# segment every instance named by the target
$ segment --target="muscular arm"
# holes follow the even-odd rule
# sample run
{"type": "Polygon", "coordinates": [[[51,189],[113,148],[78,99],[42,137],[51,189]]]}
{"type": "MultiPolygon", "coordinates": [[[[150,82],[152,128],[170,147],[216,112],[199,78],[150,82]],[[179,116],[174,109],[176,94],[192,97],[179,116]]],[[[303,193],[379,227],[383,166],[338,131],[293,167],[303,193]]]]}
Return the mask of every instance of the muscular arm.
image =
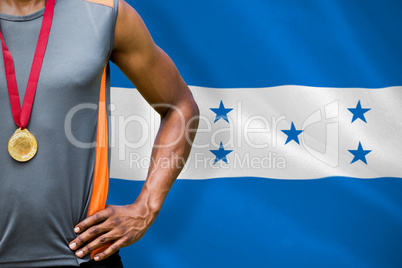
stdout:
{"type": "MultiPolygon", "coordinates": [[[[171,59],[155,44],[139,15],[126,2],[120,1],[119,12],[116,29],[115,43],[112,60],[133,83],[142,95],[154,108],[161,116],[161,124],[151,156],[155,163],[162,158],[175,160],[171,157],[179,157],[186,160],[191,148],[190,142],[194,139],[195,132],[191,132],[185,135],[184,131],[196,128],[197,122],[194,117],[198,115],[198,109],[190,91],[180,75],[171,59]]],[[[182,167],[173,167],[169,169],[163,169],[159,167],[151,166],[140,198],[146,198],[151,206],[159,210],[166,195],[182,167]]]]}
{"type": "Polygon", "coordinates": [[[75,231],[80,234],[75,240],[70,243],[70,249],[75,250],[78,257],[82,257],[104,245],[108,245],[95,255],[95,260],[101,260],[108,257],[122,247],[130,245],[140,239],[155,220],[170,189],[188,157],[198,123],[198,108],[189,89],[181,77],[172,61],[153,41],[147,29],[139,15],[124,1],[120,0],[115,32],[114,48],[111,59],[133,83],[142,95],[154,108],[161,115],[161,123],[152,152],[150,168],[142,190],[135,202],[131,205],[121,207],[117,206],[109,206],[105,209],[87,218],[76,226],[75,231]],[[156,165],[170,160],[169,167],[156,165]]]}

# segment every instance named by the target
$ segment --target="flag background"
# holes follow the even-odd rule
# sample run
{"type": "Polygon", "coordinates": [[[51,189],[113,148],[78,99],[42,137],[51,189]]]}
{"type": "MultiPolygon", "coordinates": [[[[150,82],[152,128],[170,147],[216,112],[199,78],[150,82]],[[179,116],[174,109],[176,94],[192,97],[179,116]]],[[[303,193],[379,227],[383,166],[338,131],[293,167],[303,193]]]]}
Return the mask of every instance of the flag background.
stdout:
{"type": "MultiPolygon", "coordinates": [[[[126,267],[402,267],[402,182],[400,178],[387,178],[365,179],[345,177],[328,177],[315,180],[278,180],[254,177],[251,173],[249,177],[224,178],[203,180],[177,180],[169,194],[162,211],[143,239],[121,252],[126,267]]],[[[304,0],[258,1],[222,0],[186,1],[138,0],[128,2],[139,12],[149,29],[156,43],[170,55],[183,77],[189,85],[219,88],[251,88],[290,85],[343,88],[378,88],[402,85],[402,48],[402,2],[394,0],[375,1],[304,0]]],[[[129,181],[124,178],[113,178],[110,182],[109,204],[128,204],[134,201],[142,186],[142,181],[129,181]]],[[[132,88],[131,84],[116,68],[112,66],[112,86],[132,88]]]]}

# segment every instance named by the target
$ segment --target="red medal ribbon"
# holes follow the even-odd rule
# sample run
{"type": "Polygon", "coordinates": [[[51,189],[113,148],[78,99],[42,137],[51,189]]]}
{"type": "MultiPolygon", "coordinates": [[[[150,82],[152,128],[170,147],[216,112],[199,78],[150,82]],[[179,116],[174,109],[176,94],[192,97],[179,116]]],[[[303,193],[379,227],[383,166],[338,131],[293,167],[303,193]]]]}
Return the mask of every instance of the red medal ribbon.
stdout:
{"type": "Polygon", "coordinates": [[[13,59],[11,54],[7,47],[0,29],[0,39],[1,37],[3,55],[6,77],[10,101],[14,121],[20,129],[25,129],[28,124],[38,83],[39,77],[51,27],[54,12],[55,0],[47,0],[46,2],[44,14],[40,32],[31,69],[22,107],[21,109],[19,94],[17,84],[13,59]]]}

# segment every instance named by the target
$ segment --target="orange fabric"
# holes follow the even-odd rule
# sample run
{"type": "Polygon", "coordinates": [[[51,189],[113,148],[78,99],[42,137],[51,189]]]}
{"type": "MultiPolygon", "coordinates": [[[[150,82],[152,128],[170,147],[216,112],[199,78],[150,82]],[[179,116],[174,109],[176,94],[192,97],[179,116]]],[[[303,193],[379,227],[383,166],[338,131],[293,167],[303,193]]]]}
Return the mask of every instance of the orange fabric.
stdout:
{"type": "MultiPolygon", "coordinates": [[[[89,206],[88,212],[88,216],[92,215],[97,212],[105,208],[106,201],[108,193],[109,180],[108,159],[108,132],[107,121],[105,88],[106,80],[106,66],[102,74],[100,93],[99,99],[98,116],[97,130],[96,149],[92,193],[89,206]]],[[[91,253],[92,258],[97,253],[108,246],[105,246],[91,253]]]]}
{"type": "Polygon", "coordinates": [[[106,73],[106,69],[104,69],[101,85],[99,101],[97,130],[96,149],[95,162],[93,180],[93,185],[91,198],[88,213],[89,216],[105,208],[108,190],[109,173],[108,168],[108,136],[107,121],[106,104],[105,95],[106,73]]]}
{"type": "Polygon", "coordinates": [[[103,5],[111,7],[113,7],[113,0],[84,0],[88,2],[89,2],[103,5]]]}

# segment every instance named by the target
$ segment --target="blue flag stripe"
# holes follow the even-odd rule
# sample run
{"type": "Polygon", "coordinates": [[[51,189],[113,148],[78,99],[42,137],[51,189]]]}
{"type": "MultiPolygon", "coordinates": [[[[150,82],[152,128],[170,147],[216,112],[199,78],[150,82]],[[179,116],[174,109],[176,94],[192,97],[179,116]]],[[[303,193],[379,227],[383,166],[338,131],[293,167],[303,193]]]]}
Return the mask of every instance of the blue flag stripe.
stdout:
{"type": "MultiPolygon", "coordinates": [[[[178,180],[174,185],[157,220],[144,237],[131,248],[123,249],[122,253],[125,263],[129,263],[129,267],[316,267],[399,267],[402,262],[400,251],[402,247],[402,207],[402,181],[398,178],[383,178],[368,180],[343,177],[335,177],[319,180],[298,181],[278,180],[270,180],[258,178],[237,178],[210,180],[178,180]]],[[[143,182],[126,181],[113,179],[110,186],[111,192],[118,193],[109,198],[108,203],[123,204],[132,203],[141,189],[143,182]]]]}
{"type": "MultiPolygon", "coordinates": [[[[282,85],[298,85],[324,87],[354,87],[375,88],[402,85],[402,77],[400,73],[402,66],[402,55],[400,47],[402,40],[402,2],[398,0],[372,1],[328,1],[314,0],[302,1],[296,0],[270,1],[252,0],[248,1],[234,0],[172,1],[150,0],[129,1],[143,18],[157,44],[171,56],[187,83],[191,85],[222,88],[243,87],[266,87],[282,85]]],[[[128,80],[114,73],[113,87],[132,87],[128,80]]]]}

